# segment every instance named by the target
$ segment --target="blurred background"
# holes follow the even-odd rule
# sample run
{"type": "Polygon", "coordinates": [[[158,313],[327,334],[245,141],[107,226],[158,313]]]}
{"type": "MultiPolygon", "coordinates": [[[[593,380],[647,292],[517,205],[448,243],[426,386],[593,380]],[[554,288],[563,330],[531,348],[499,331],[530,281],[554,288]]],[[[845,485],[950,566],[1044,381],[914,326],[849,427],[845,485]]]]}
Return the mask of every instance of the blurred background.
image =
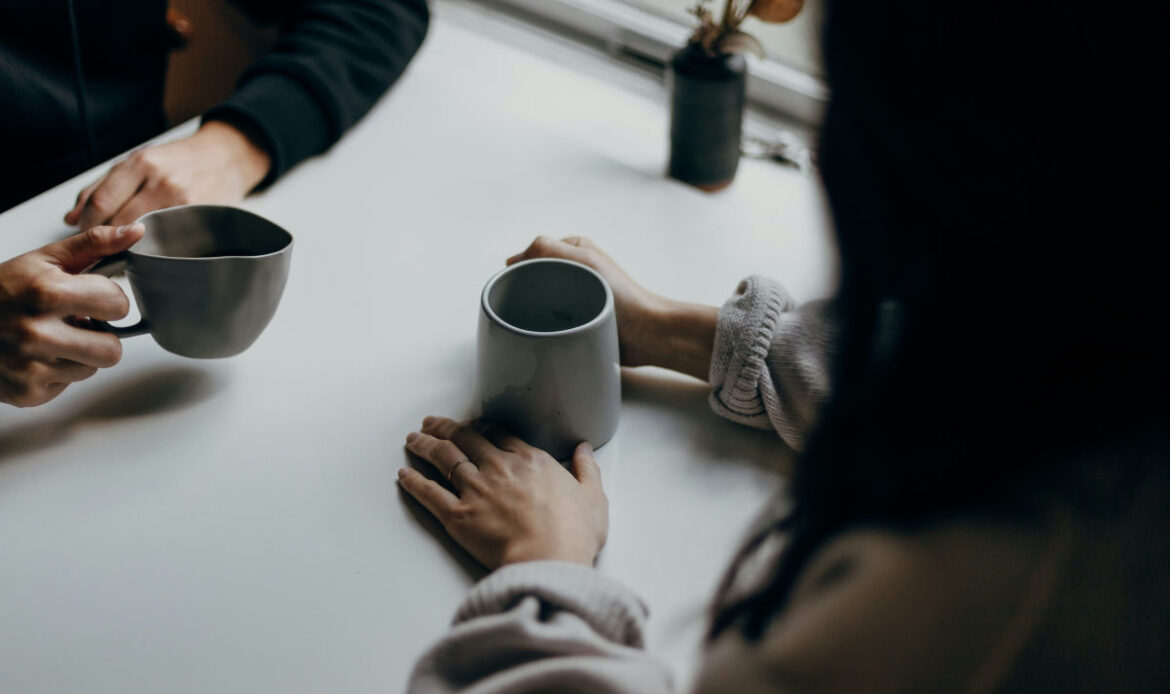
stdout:
{"type": "MultiPolygon", "coordinates": [[[[690,11],[696,0],[430,0],[434,12],[442,14],[446,5],[485,10],[549,33],[580,46],[591,47],[641,70],[661,77],[672,54],[685,43],[696,23],[690,11]]],[[[170,0],[172,25],[186,43],[173,53],[168,77],[166,109],[173,125],[186,120],[229,94],[244,65],[271,45],[276,31],[254,24],[227,0],[170,0]]],[[[818,125],[827,97],[819,40],[822,18],[822,0],[806,0],[798,18],[786,24],[766,24],[749,16],[742,28],[760,40],[768,54],[765,60],[750,59],[748,94],[752,111],[805,134],[818,125]]],[[[722,10],[722,1],[710,0],[708,7],[718,15],[722,10]]]]}

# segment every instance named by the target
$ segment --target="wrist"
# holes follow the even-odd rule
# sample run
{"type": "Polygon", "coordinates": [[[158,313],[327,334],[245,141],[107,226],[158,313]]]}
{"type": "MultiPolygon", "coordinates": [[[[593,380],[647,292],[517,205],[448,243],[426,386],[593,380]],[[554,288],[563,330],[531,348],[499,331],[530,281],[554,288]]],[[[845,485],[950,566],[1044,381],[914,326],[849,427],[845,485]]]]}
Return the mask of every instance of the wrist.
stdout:
{"type": "Polygon", "coordinates": [[[242,189],[240,194],[246,194],[255,188],[267,175],[271,167],[271,158],[267,151],[258,145],[255,141],[233,125],[224,121],[212,120],[204,123],[195,136],[222,152],[225,166],[239,181],[242,189]]]}
{"type": "Polygon", "coordinates": [[[537,543],[516,542],[505,548],[498,565],[502,566],[537,561],[560,561],[592,567],[600,548],[595,551],[582,547],[576,548],[564,544],[544,546],[537,543]]]}
{"type": "Polygon", "coordinates": [[[671,302],[659,296],[647,292],[630,303],[624,315],[619,314],[619,336],[622,354],[622,365],[631,367],[646,366],[660,366],[662,349],[660,331],[669,321],[668,317],[671,302]]]}
{"type": "Polygon", "coordinates": [[[718,314],[718,307],[662,299],[655,304],[647,319],[647,334],[652,337],[648,341],[647,364],[661,367],[687,374],[704,381],[708,379],[718,314]]]}

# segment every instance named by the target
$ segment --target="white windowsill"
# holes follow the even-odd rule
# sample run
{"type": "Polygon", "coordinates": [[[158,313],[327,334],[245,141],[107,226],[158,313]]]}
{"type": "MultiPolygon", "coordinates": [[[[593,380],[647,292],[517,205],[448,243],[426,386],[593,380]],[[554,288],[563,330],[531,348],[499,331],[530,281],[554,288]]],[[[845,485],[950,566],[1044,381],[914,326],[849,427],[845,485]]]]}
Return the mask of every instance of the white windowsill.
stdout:
{"type": "MultiPolygon", "coordinates": [[[[645,98],[665,103],[668,97],[663,80],[663,66],[689,35],[689,28],[614,0],[434,0],[434,11],[450,21],[500,39],[618,85],[645,98]],[[521,6],[540,5],[545,11],[576,13],[572,25],[546,16],[535,16],[521,6]]],[[[744,136],[767,142],[797,142],[799,147],[815,148],[817,129],[828,91],[818,79],[781,64],[749,57],[749,108],[744,121],[744,136]],[[761,91],[765,94],[801,95],[790,99],[803,113],[773,107],[757,98],[761,91]]]]}

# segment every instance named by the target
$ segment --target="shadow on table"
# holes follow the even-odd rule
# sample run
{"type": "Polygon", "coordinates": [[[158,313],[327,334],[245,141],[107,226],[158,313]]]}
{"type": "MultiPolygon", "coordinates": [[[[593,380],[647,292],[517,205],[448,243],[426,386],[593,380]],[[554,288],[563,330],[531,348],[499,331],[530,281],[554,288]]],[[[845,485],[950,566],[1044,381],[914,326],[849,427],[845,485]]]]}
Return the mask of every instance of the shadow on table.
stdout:
{"type": "MultiPolygon", "coordinates": [[[[186,366],[160,368],[145,372],[113,384],[64,416],[6,433],[0,433],[0,460],[61,444],[78,426],[140,417],[185,409],[205,400],[221,390],[225,384],[224,379],[207,370],[186,366]]],[[[67,390],[61,397],[70,397],[67,390]]]]}
{"type": "MultiPolygon", "coordinates": [[[[488,570],[457,543],[430,512],[399,486],[398,490],[408,511],[421,528],[433,537],[438,544],[442,546],[473,583],[487,576],[488,570]]],[[[442,477],[431,465],[411,453],[404,451],[408,465],[430,479],[450,489],[450,485],[442,477]]]]}
{"type": "Polygon", "coordinates": [[[622,384],[623,401],[627,406],[632,404],[671,411],[695,425],[686,427],[695,449],[705,452],[711,460],[747,460],[755,467],[788,477],[793,473],[797,454],[780,440],[775,432],[757,429],[726,420],[713,412],[708,401],[710,389],[706,384],[694,379],[651,371],[623,369],[622,384]]]}

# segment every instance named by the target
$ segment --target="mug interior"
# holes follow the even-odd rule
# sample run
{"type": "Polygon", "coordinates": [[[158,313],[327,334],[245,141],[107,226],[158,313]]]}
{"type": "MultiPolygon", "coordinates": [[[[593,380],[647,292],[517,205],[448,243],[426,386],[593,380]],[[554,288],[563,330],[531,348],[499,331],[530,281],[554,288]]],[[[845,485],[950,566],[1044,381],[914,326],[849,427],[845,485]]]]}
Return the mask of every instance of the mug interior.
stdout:
{"type": "Polygon", "coordinates": [[[606,286],[597,275],[580,265],[560,261],[538,260],[518,264],[498,275],[485,294],[486,307],[503,323],[524,331],[542,333],[560,332],[586,325],[602,314],[607,304],[606,286]]]}
{"type": "Polygon", "coordinates": [[[161,210],[147,214],[139,220],[146,228],[145,236],[131,249],[137,254],[177,258],[245,257],[267,255],[284,249],[292,242],[292,236],[279,226],[255,214],[238,208],[208,205],[192,205],[161,210]]]}

